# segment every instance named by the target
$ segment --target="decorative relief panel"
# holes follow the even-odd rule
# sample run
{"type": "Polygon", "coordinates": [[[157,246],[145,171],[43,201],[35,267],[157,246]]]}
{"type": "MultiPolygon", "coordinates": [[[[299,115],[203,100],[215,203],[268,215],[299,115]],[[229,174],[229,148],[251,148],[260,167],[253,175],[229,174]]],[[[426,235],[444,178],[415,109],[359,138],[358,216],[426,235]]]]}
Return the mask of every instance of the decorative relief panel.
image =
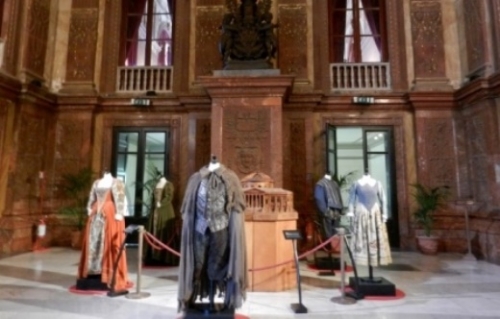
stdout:
{"type": "Polygon", "coordinates": [[[195,50],[195,78],[204,75],[212,75],[212,70],[217,70],[222,68],[222,59],[218,49],[218,45],[220,38],[220,27],[223,16],[226,10],[224,6],[206,6],[202,7],[197,7],[196,23],[195,50]]]}
{"type": "Polygon", "coordinates": [[[308,47],[307,34],[308,30],[306,5],[280,5],[278,11],[279,28],[278,31],[279,36],[278,43],[278,54],[279,68],[283,74],[293,74],[300,78],[307,78],[307,51],[308,47]]]}
{"type": "Polygon", "coordinates": [[[490,191],[488,185],[489,176],[488,163],[489,163],[488,159],[489,141],[488,137],[493,131],[486,111],[478,112],[470,116],[468,121],[466,123],[466,133],[469,138],[470,174],[475,198],[479,201],[485,201],[489,202],[491,199],[490,191]]]}
{"type": "Polygon", "coordinates": [[[15,199],[20,199],[27,200],[36,194],[36,180],[39,171],[43,169],[44,152],[46,148],[45,127],[45,119],[26,114],[22,114],[18,136],[18,143],[17,156],[15,166],[15,177],[9,178],[13,180],[13,193],[15,199]]]}
{"type": "Polygon", "coordinates": [[[427,170],[429,184],[433,186],[447,185],[455,189],[455,164],[454,141],[453,123],[451,118],[429,118],[424,120],[423,135],[422,143],[424,143],[425,155],[425,159],[427,162],[428,172],[427,170]]]}
{"type": "Polygon", "coordinates": [[[30,2],[28,21],[28,29],[25,35],[27,36],[27,43],[25,59],[25,63],[26,69],[41,78],[43,78],[48,36],[50,9],[50,0],[36,0],[30,2]]]}
{"type": "Polygon", "coordinates": [[[441,5],[440,1],[414,1],[411,2],[411,27],[412,31],[415,71],[415,78],[445,77],[445,61],[443,31],[441,5]]]}
{"type": "Polygon", "coordinates": [[[197,119],[196,122],[195,155],[195,169],[198,169],[207,164],[210,159],[211,151],[211,119],[197,119]]]}
{"type": "Polygon", "coordinates": [[[56,149],[55,157],[56,161],[61,160],[63,161],[70,160],[74,166],[68,170],[70,171],[63,170],[59,168],[56,170],[62,174],[76,171],[79,167],[82,151],[81,149],[86,143],[84,135],[84,125],[89,124],[85,121],[74,119],[76,120],[61,120],[57,122],[55,137],[55,151],[56,149]]]}
{"type": "Polygon", "coordinates": [[[484,3],[483,0],[477,0],[475,1],[463,1],[464,11],[465,37],[466,35],[467,60],[469,73],[481,68],[485,63],[485,45],[484,28],[483,7],[484,3]]]}
{"type": "Polygon", "coordinates": [[[98,19],[98,9],[73,9],[70,24],[68,50],[67,68],[66,77],[68,81],[92,81],[94,73],[94,65],[96,48],[98,19]]]}
{"type": "Polygon", "coordinates": [[[240,178],[250,173],[256,172],[271,173],[270,142],[270,109],[260,109],[255,107],[249,108],[242,108],[227,108],[224,112],[224,117],[223,121],[224,129],[223,143],[224,147],[223,152],[223,158],[232,169],[237,173],[240,178]]]}

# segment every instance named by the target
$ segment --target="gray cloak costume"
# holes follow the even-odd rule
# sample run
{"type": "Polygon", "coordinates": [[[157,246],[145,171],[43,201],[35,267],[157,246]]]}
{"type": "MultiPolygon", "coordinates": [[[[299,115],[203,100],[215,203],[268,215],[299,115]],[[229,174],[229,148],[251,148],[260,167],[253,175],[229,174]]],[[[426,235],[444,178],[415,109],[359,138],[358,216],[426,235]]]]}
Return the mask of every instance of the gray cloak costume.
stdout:
{"type": "MultiPolygon", "coordinates": [[[[238,177],[234,172],[224,166],[220,164],[220,167],[211,173],[206,166],[191,176],[188,183],[181,208],[181,213],[183,221],[181,240],[181,253],[179,269],[179,281],[178,292],[179,310],[185,310],[195,297],[205,297],[204,295],[198,296],[192,294],[198,294],[194,287],[194,271],[195,267],[194,240],[196,209],[198,190],[203,179],[209,177],[210,174],[216,174],[218,180],[222,180],[225,186],[225,203],[224,208],[228,218],[228,227],[229,255],[227,269],[227,274],[225,280],[226,286],[224,290],[226,306],[236,308],[241,307],[243,301],[246,297],[247,279],[247,268],[244,224],[245,218],[244,214],[245,204],[244,194],[238,177]]],[[[202,292],[207,290],[202,288],[202,292]]]]}

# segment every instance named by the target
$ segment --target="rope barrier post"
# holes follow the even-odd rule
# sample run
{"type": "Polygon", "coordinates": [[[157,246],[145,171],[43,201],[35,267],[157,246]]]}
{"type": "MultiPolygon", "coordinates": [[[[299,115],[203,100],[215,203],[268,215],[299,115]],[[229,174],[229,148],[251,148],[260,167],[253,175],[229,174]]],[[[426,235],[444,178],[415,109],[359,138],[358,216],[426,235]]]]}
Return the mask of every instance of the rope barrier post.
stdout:
{"type": "Polygon", "coordinates": [[[340,261],[341,275],[340,284],[341,296],[339,297],[335,297],[331,298],[332,302],[345,305],[354,304],[356,303],[356,300],[352,298],[346,297],[345,290],[345,262],[344,253],[345,249],[344,245],[345,235],[345,229],[343,228],[338,228],[337,233],[340,238],[340,261]]]}
{"type": "Polygon", "coordinates": [[[144,226],[140,225],[138,229],[138,254],[137,259],[138,257],[137,273],[136,288],[136,292],[134,293],[129,293],[126,297],[126,298],[131,299],[141,299],[149,297],[151,294],[147,292],[141,292],[141,285],[142,267],[143,255],[144,233],[144,226]]]}

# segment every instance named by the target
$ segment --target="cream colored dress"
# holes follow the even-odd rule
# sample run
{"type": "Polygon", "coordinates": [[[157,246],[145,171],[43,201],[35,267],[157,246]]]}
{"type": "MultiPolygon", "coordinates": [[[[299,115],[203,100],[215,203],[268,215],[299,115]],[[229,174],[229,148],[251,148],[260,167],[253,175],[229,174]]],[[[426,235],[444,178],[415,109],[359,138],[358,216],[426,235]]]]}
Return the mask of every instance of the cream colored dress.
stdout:
{"type": "Polygon", "coordinates": [[[368,258],[370,258],[370,265],[375,266],[386,265],[392,262],[390,247],[387,232],[384,209],[386,204],[384,191],[380,182],[372,179],[366,183],[362,180],[357,181],[352,187],[350,192],[349,207],[349,211],[354,213],[353,228],[353,233],[351,239],[351,246],[356,264],[361,265],[368,265],[368,258]]]}

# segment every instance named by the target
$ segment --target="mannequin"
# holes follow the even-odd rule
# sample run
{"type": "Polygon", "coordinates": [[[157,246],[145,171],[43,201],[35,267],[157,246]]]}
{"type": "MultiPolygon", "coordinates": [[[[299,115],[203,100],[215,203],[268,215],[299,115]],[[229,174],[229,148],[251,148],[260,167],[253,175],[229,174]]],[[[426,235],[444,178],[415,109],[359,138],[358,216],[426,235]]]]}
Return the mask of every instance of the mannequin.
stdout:
{"type": "MultiPolygon", "coordinates": [[[[82,245],[82,249],[78,272],[77,289],[95,289],[97,284],[100,288],[105,289],[111,284],[113,264],[118,254],[118,248],[123,242],[125,236],[124,231],[125,226],[124,218],[127,214],[127,204],[125,194],[125,186],[122,181],[113,177],[109,172],[105,172],[102,178],[94,181],[89,197],[87,209],[89,215],[86,226],[82,245]]],[[[126,288],[127,282],[127,268],[125,251],[123,252],[118,262],[118,266],[114,288],[118,290],[122,290],[126,288]]]]}
{"type": "MultiPolygon", "coordinates": [[[[174,209],[172,203],[174,188],[173,184],[163,176],[161,176],[158,181],[154,190],[152,210],[149,215],[147,227],[147,230],[157,238],[171,247],[177,250],[179,247],[179,239],[176,233],[174,209]]],[[[145,265],[167,265],[174,266],[178,265],[179,260],[178,257],[164,250],[161,251],[152,249],[149,245],[144,245],[144,261],[145,265]]]]}
{"type": "Polygon", "coordinates": [[[377,266],[390,264],[392,260],[385,221],[387,220],[387,206],[385,194],[381,182],[375,179],[366,171],[364,175],[352,185],[350,192],[349,205],[348,207],[349,215],[353,216],[353,235],[351,241],[351,245],[356,263],[369,266],[377,266]]]}
{"type": "Polygon", "coordinates": [[[322,179],[317,182],[315,187],[314,194],[317,208],[319,212],[323,229],[323,235],[324,239],[332,237],[336,232],[336,229],[339,225],[343,207],[342,199],[338,185],[332,178],[330,172],[327,172],[322,179]]]}
{"type": "Polygon", "coordinates": [[[181,257],[179,269],[179,288],[178,292],[179,308],[184,311],[193,311],[197,309],[204,312],[213,313],[224,311],[232,311],[241,306],[246,294],[247,280],[246,249],[245,243],[244,220],[245,198],[239,179],[235,173],[218,162],[214,155],[211,162],[190,177],[181,209],[183,221],[181,240],[181,257]],[[214,300],[217,291],[224,296],[224,305],[215,305],[214,300]],[[199,303],[195,301],[206,297],[210,298],[208,304],[199,303]]]}

